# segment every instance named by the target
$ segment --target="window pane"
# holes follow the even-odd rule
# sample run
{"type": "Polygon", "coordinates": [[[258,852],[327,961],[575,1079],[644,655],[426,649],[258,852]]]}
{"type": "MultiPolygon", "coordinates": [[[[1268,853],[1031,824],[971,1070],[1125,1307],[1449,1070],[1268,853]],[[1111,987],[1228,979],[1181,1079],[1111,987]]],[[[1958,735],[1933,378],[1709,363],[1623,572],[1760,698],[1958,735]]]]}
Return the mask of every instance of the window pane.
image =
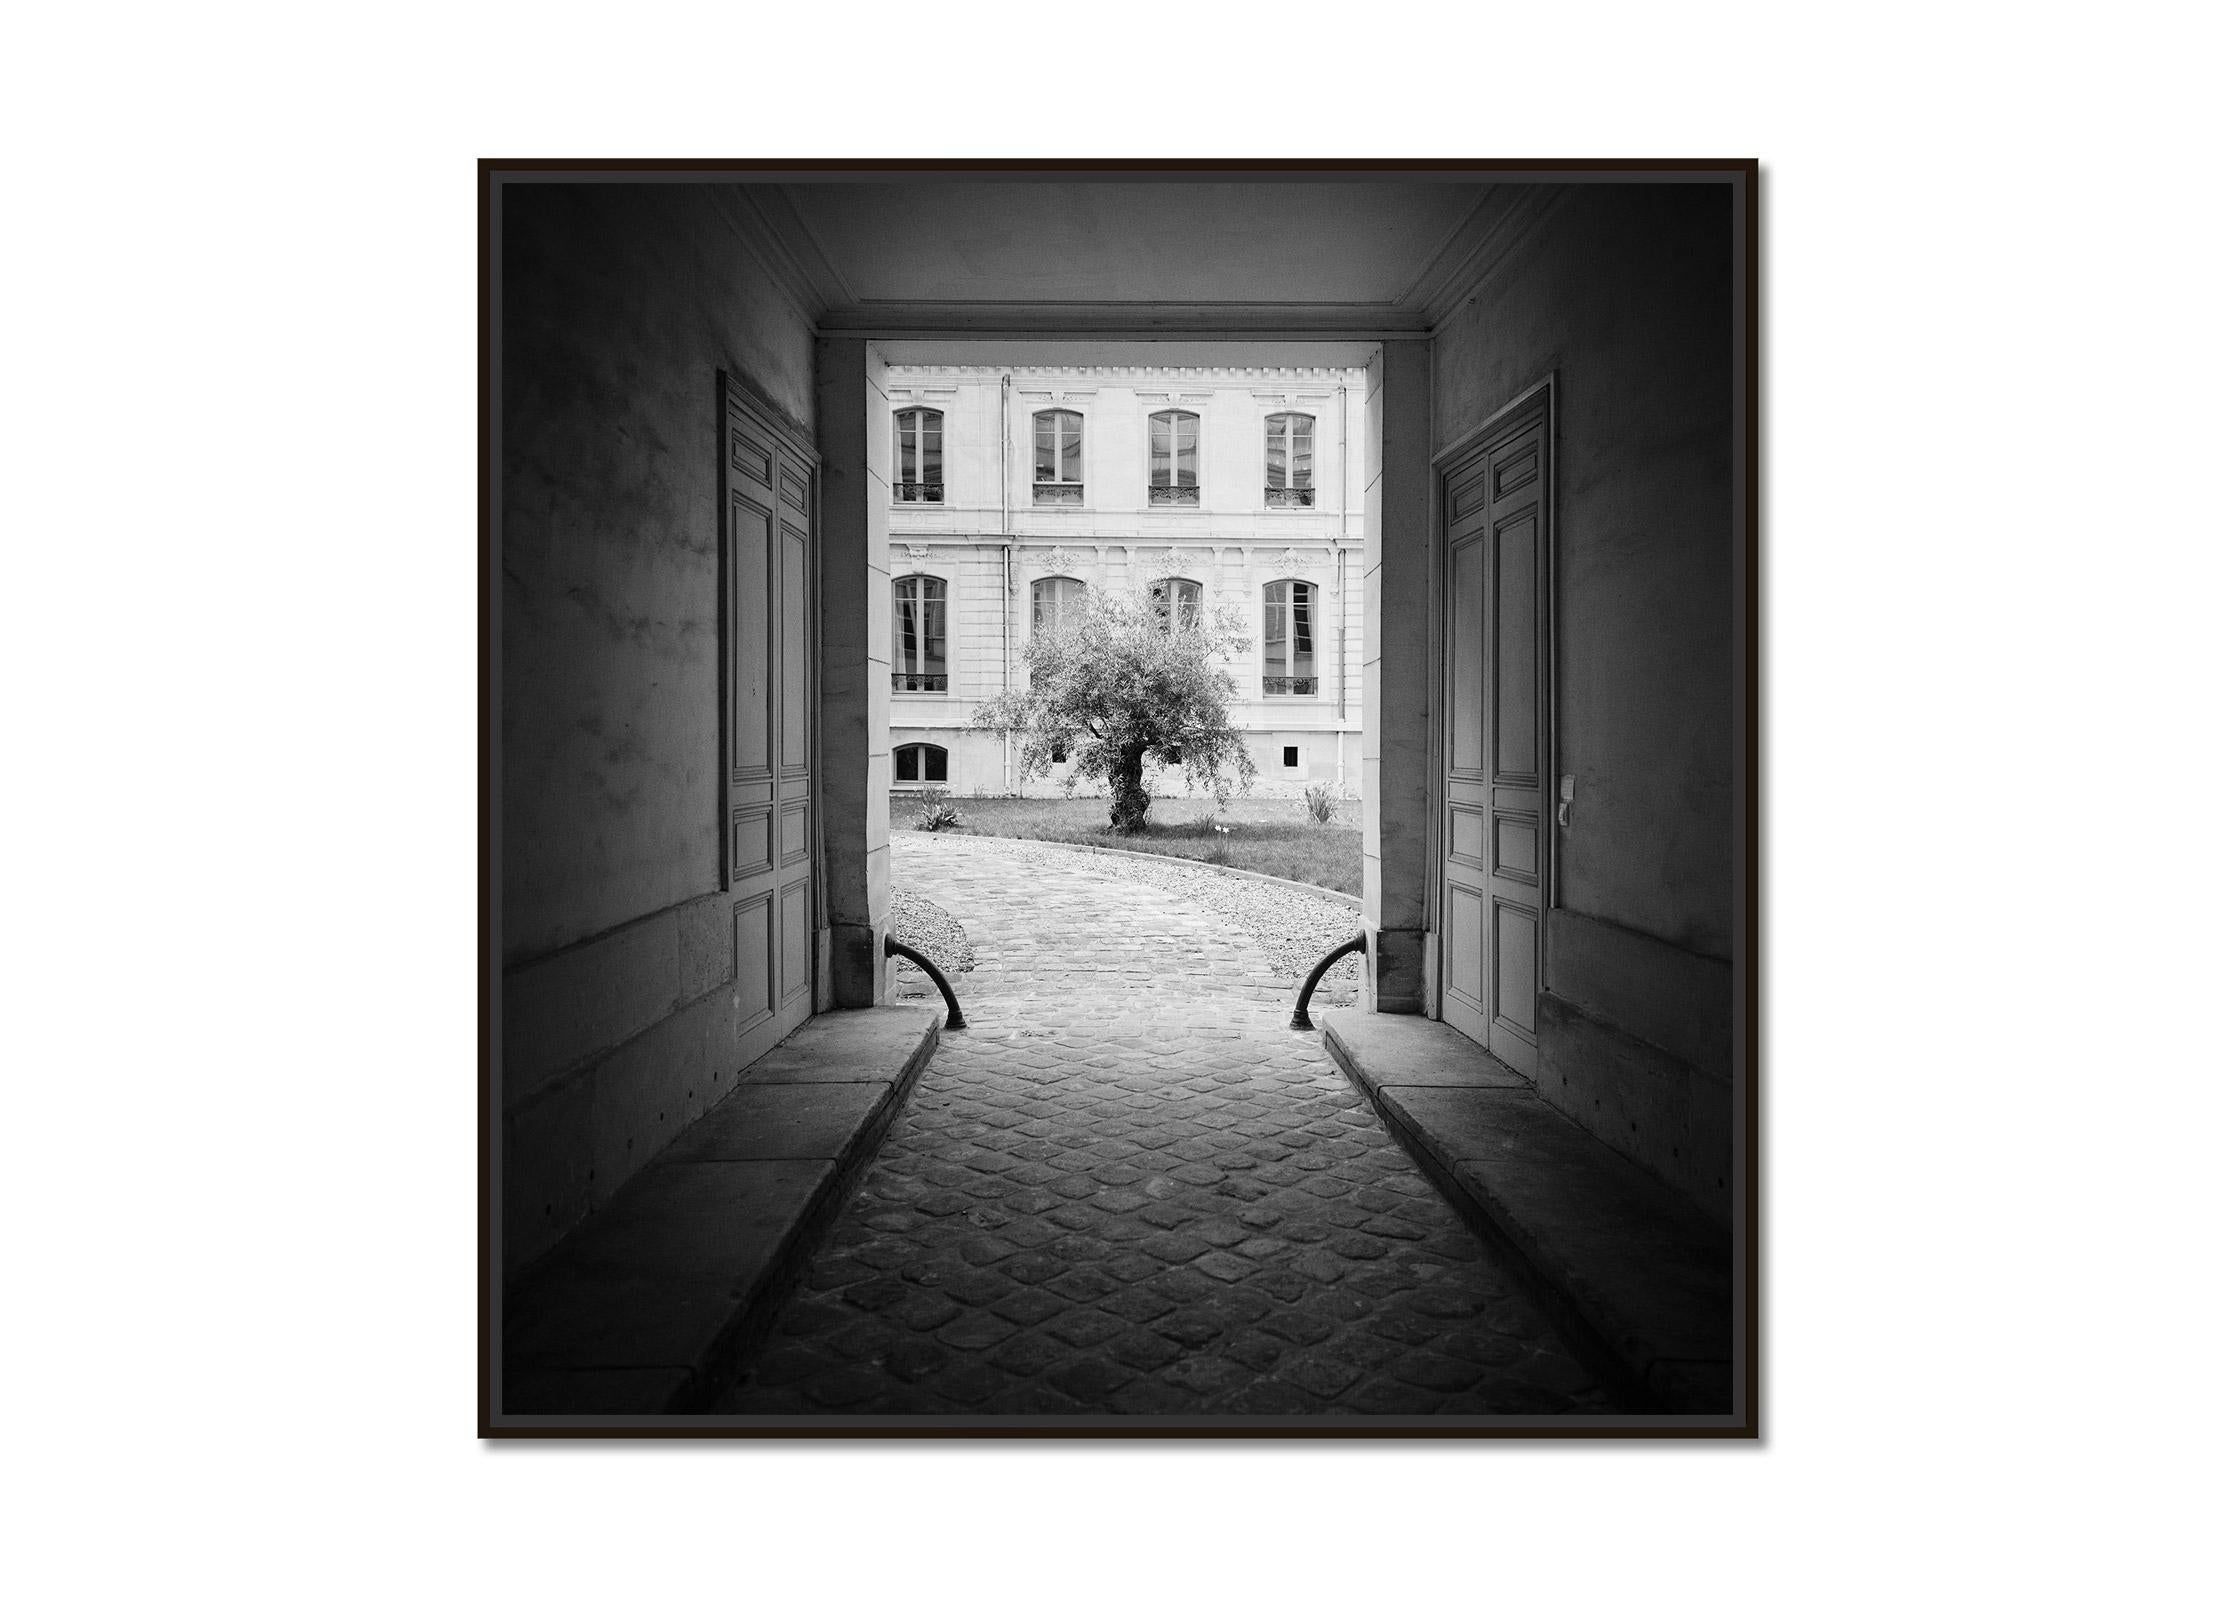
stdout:
{"type": "Polygon", "coordinates": [[[1036,580],[1031,587],[1032,600],[1031,627],[1034,632],[1059,623],[1078,605],[1077,597],[1085,588],[1080,580],[1054,577],[1036,580]]]}
{"type": "Polygon", "coordinates": [[[1288,672],[1287,641],[1285,622],[1287,584],[1278,582],[1267,585],[1264,590],[1264,672],[1269,675],[1283,675],[1288,672]]]}
{"type": "Polygon", "coordinates": [[[913,445],[912,412],[901,412],[896,415],[896,468],[898,480],[905,483],[918,481],[915,475],[915,463],[913,445]]]}
{"type": "Polygon", "coordinates": [[[895,607],[894,671],[909,673],[923,670],[917,662],[917,644],[918,638],[914,586],[908,579],[897,586],[895,607]]]}
{"type": "Polygon", "coordinates": [[[1150,483],[1152,487],[1169,487],[1172,483],[1172,424],[1164,415],[1151,418],[1151,458],[1150,483]]]}
{"type": "Polygon", "coordinates": [[[926,484],[939,484],[942,480],[942,418],[939,412],[923,412],[920,430],[919,481],[926,484]]]}
{"type": "Polygon", "coordinates": [[[929,746],[923,748],[923,770],[925,782],[947,782],[947,753],[944,747],[929,746]]]}
{"type": "Polygon", "coordinates": [[[896,781],[908,782],[917,781],[919,767],[918,762],[919,746],[907,745],[896,750],[896,781]]]}
{"type": "Polygon", "coordinates": [[[916,669],[931,675],[946,672],[945,635],[945,585],[928,580],[923,606],[923,667],[916,669]]]}
{"type": "Polygon", "coordinates": [[[1176,419],[1176,486],[1191,487],[1197,483],[1197,451],[1198,417],[1186,414],[1176,419]]]}
{"type": "Polygon", "coordinates": [[[1306,676],[1312,672],[1312,658],[1314,651],[1313,626],[1313,586],[1302,582],[1295,584],[1292,608],[1294,668],[1295,675],[1306,676]]]}
{"type": "Polygon", "coordinates": [[[1060,482],[1081,482],[1081,418],[1076,414],[1067,413],[1060,416],[1061,440],[1060,463],[1060,482]]]}
{"type": "Polygon", "coordinates": [[[1266,418],[1266,485],[1270,488],[1286,488],[1286,419],[1279,415],[1266,418]]]}
{"type": "Polygon", "coordinates": [[[1291,487],[1304,489],[1312,486],[1312,471],[1314,419],[1308,415],[1292,418],[1291,487]]]}
{"type": "Polygon", "coordinates": [[[1037,413],[1035,420],[1035,479],[1039,482],[1051,481],[1055,476],[1055,456],[1056,418],[1054,413],[1037,413]]]}

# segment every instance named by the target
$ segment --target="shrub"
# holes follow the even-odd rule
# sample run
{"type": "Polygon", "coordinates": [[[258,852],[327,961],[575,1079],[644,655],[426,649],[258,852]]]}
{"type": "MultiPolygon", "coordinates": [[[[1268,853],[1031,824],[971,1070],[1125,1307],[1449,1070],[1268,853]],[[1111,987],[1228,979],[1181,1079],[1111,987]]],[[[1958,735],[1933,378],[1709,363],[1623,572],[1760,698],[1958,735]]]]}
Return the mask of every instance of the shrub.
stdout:
{"type": "Polygon", "coordinates": [[[927,791],[920,801],[916,826],[919,831],[938,832],[962,826],[963,818],[948,802],[946,791],[927,791]]]}
{"type": "Polygon", "coordinates": [[[1328,783],[1311,784],[1303,791],[1302,804],[1309,816],[1318,824],[1327,824],[1331,822],[1337,797],[1335,785],[1328,783]]]}

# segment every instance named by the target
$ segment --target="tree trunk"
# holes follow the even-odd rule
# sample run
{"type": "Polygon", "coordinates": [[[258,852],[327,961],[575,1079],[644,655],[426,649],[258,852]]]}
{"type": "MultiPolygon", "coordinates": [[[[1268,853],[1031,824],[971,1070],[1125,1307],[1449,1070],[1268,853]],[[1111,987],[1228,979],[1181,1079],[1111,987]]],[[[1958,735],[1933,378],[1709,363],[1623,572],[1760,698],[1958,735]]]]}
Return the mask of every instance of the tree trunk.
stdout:
{"type": "Polygon", "coordinates": [[[1125,750],[1112,770],[1111,785],[1113,800],[1109,815],[1112,831],[1123,834],[1134,834],[1142,832],[1150,798],[1143,784],[1142,769],[1145,750],[1139,746],[1125,750]]]}

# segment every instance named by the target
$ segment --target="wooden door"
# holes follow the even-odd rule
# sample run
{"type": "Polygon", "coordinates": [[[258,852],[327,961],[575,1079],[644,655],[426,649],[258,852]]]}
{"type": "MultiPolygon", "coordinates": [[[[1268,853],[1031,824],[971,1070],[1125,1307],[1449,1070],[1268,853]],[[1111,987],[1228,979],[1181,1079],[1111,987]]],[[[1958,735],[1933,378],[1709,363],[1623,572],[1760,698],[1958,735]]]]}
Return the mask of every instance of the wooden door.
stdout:
{"type": "Polygon", "coordinates": [[[806,1020],[814,1007],[817,906],[814,758],[815,568],[815,457],[785,436],[727,378],[722,476],[724,590],[726,825],[725,874],[735,931],[734,1022],[743,1062],[758,1056],[806,1020]]]}
{"type": "Polygon", "coordinates": [[[1548,743],[1546,679],[1548,427],[1544,399],[1537,398],[1441,473],[1441,539],[1445,600],[1444,766],[1441,811],[1440,975],[1443,1017],[1527,1077],[1537,1076],[1536,1005],[1542,979],[1542,930],[1548,874],[1548,743]]]}

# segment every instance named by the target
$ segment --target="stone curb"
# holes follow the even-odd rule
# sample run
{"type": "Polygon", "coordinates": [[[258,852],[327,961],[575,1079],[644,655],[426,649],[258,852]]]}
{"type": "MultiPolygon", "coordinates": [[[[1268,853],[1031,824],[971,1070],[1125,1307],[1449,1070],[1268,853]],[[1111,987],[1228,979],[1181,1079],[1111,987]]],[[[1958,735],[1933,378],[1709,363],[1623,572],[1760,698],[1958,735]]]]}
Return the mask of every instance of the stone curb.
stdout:
{"type": "Polygon", "coordinates": [[[919,1007],[889,1007],[822,1013],[748,1068],[735,1088],[686,1129],[506,1295],[498,1415],[504,1427],[556,1427],[577,1416],[647,1416],[704,1411],[774,1317],[937,1047],[943,1014],[919,1007]]]}
{"type": "Polygon", "coordinates": [[[1564,1117],[1521,1077],[1453,1030],[1422,1018],[1352,1011],[1325,1014],[1323,1046],[1418,1165],[1534,1290],[1534,1297],[1624,1403],[1665,1415],[1737,1415],[1733,1392],[1731,1282],[1725,1237],[1670,1189],[1564,1117]]]}
{"type": "Polygon", "coordinates": [[[1018,838],[1000,835],[956,834],[959,839],[1003,840],[1008,843],[1038,845],[1056,849],[1190,867],[1295,891],[1360,910],[1363,902],[1360,897],[1314,885],[1186,857],[1057,841],[1018,838]]]}

